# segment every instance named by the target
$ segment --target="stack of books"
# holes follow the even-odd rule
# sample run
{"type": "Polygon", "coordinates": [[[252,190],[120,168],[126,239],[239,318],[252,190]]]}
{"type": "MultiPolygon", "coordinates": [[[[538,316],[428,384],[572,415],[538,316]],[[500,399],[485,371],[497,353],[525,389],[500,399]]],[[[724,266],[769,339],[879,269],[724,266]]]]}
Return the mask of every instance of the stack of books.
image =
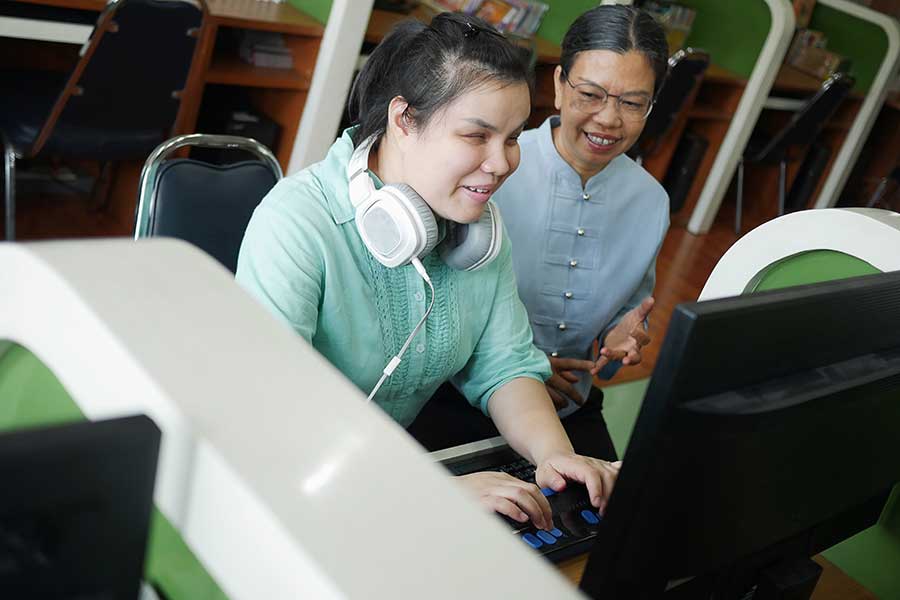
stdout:
{"type": "Polygon", "coordinates": [[[285,69],[293,69],[293,57],[290,50],[285,43],[284,38],[281,33],[251,30],[241,30],[240,34],[239,55],[243,61],[258,67],[265,67],[285,69]]]}
{"type": "Polygon", "coordinates": [[[823,32],[809,29],[798,29],[787,53],[784,62],[803,72],[822,80],[826,79],[835,72],[848,72],[851,65],[849,59],[834,52],[827,50],[827,38],[823,32]]]}
{"type": "Polygon", "coordinates": [[[494,26],[498,30],[513,36],[527,38],[532,37],[539,27],[543,17],[549,8],[546,3],[530,0],[423,0],[423,3],[438,11],[455,11],[475,15],[494,26]]]}

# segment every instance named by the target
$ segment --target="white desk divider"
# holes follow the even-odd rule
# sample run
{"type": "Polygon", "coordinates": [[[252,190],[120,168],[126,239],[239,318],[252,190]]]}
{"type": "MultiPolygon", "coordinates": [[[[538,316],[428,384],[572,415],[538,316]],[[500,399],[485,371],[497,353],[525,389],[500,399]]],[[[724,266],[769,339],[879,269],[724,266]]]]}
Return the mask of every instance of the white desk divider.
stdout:
{"type": "Polygon", "coordinates": [[[154,501],[224,591],[231,599],[331,598],[454,599],[469,597],[546,599],[574,599],[583,597],[551,565],[533,553],[496,518],[486,513],[397,425],[311,347],[246,293],[218,263],[190,245],[173,239],[0,243],[0,339],[30,349],[56,376],[89,419],[140,413],[148,414],[164,432],[154,501]]]}

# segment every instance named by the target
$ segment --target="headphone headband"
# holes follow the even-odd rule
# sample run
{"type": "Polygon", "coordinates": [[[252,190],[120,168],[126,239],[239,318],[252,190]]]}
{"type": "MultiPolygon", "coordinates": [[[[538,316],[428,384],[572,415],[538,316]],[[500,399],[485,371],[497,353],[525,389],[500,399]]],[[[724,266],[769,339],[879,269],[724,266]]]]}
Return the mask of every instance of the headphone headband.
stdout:
{"type": "Polygon", "coordinates": [[[365,140],[355,149],[347,166],[347,173],[349,182],[350,194],[350,198],[354,208],[358,208],[375,190],[374,184],[368,174],[368,160],[370,152],[375,140],[373,136],[365,140]]]}

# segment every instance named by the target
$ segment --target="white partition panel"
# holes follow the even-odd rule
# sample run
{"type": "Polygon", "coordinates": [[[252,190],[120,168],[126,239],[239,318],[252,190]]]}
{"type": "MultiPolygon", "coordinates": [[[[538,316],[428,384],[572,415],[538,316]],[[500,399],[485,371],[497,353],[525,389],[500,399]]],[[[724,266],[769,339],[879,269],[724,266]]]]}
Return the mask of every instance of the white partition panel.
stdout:
{"type": "Polygon", "coordinates": [[[123,239],[22,244],[0,243],[0,340],[26,346],[55,374],[87,416],[92,419],[144,412],[164,431],[155,501],[223,590],[233,599],[330,598],[454,599],[467,597],[564,599],[582,597],[555,570],[516,539],[498,519],[482,511],[381,409],[364,403],[364,395],[290,329],[254,301],[216,261],[183,242],[161,239],[133,241],[123,239]]]}
{"type": "Polygon", "coordinates": [[[764,223],[739,239],[723,256],[715,266],[699,296],[699,301],[742,294],[761,272],[780,260],[805,252],[817,250],[830,250],[844,253],[864,261],[883,272],[900,270],[900,215],[883,209],[841,209],[807,210],[787,214],[764,223]]]}
{"type": "Polygon", "coordinates": [[[835,206],[887,95],[892,78],[900,65],[900,24],[897,20],[877,11],[847,0],[817,0],[820,4],[842,11],[850,15],[873,23],[884,29],[888,42],[888,48],[872,83],[837,155],[820,193],[815,202],[815,208],[826,208],[835,206]]]}
{"type": "Polygon", "coordinates": [[[696,234],[706,233],[712,225],[742,154],[763,108],[789,45],[795,28],[795,17],[790,0],[765,0],[771,14],[771,27],[758,57],[732,120],[717,154],[687,227],[690,232],[696,234]]]}

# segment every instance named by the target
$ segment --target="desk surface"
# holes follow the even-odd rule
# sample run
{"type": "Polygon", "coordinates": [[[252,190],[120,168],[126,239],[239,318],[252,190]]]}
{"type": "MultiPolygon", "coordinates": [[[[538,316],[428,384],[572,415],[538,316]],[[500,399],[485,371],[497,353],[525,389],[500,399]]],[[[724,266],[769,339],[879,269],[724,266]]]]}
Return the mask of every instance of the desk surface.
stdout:
{"type": "MultiPolygon", "coordinates": [[[[813,559],[823,567],[823,571],[812,596],[812,600],[877,600],[876,596],[847,575],[832,563],[820,555],[813,559]]],[[[568,580],[577,586],[581,579],[587,559],[587,554],[558,564],[557,567],[568,580]]]]}

